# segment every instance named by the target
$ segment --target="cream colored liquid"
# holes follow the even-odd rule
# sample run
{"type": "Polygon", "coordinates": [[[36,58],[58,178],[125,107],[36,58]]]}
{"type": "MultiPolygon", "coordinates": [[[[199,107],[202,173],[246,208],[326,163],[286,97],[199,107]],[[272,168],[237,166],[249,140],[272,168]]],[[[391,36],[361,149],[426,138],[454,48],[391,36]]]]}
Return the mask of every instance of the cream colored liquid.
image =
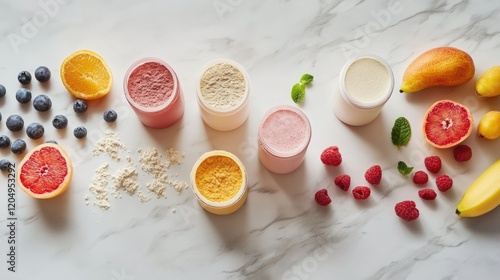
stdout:
{"type": "Polygon", "coordinates": [[[346,72],[345,79],[345,87],[348,94],[354,99],[359,102],[366,103],[374,102],[386,95],[389,90],[391,78],[389,73],[383,64],[372,58],[361,58],[350,65],[346,72]]]}

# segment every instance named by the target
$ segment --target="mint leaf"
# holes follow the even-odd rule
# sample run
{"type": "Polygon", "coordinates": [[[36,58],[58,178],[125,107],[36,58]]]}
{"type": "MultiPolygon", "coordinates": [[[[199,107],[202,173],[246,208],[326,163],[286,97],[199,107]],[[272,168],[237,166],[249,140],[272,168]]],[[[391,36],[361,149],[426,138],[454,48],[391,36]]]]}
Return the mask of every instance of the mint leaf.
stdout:
{"type": "Polygon", "coordinates": [[[306,86],[313,82],[314,77],[312,75],[308,74],[303,74],[299,82],[295,84],[292,88],[291,95],[293,101],[298,104],[302,102],[305,97],[305,90],[306,86]]]}
{"type": "Polygon", "coordinates": [[[305,85],[309,85],[313,80],[315,78],[311,75],[309,74],[305,74],[301,76],[300,83],[305,86],[305,85]]]}
{"type": "Polygon", "coordinates": [[[414,167],[407,166],[407,164],[405,162],[401,161],[399,161],[397,166],[399,173],[405,176],[409,174],[410,174],[414,167]]]}
{"type": "Polygon", "coordinates": [[[296,103],[301,103],[303,100],[305,96],[305,86],[299,83],[297,83],[292,87],[291,96],[292,100],[296,103]]]}
{"type": "Polygon", "coordinates": [[[398,117],[395,121],[394,125],[392,129],[391,134],[392,143],[398,147],[405,146],[409,141],[411,137],[411,127],[409,122],[406,118],[402,117],[398,117]]]}

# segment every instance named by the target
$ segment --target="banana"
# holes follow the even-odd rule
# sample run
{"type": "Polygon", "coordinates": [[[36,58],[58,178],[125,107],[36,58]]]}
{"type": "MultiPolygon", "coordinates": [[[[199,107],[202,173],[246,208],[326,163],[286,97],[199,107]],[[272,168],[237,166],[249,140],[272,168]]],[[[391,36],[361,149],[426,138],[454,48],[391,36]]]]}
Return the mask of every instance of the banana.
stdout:
{"type": "Polygon", "coordinates": [[[479,216],[488,212],[500,205],[500,159],[482,173],[468,188],[465,192],[461,200],[458,204],[456,210],[456,214],[461,217],[474,217],[479,216]]]}

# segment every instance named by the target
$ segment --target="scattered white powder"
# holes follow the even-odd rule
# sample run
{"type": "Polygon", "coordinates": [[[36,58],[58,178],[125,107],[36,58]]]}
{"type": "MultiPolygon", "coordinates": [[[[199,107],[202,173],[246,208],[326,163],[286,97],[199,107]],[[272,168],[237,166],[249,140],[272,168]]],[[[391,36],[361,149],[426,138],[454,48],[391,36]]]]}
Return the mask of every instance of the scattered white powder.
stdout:
{"type": "Polygon", "coordinates": [[[169,163],[162,159],[161,155],[156,148],[149,148],[149,147],[144,149],[144,150],[140,152],[140,157],[139,161],[141,164],[141,169],[146,172],[153,175],[154,179],[158,179],[162,178],[166,171],[166,168],[169,167],[169,163]]]}
{"type": "Polygon", "coordinates": [[[150,198],[141,191],[143,190],[139,190],[137,193],[138,199],[139,197],[140,202],[146,202],[150,200],[150,198]]]}
{"type": "MultiPolygon", "coordinates": [[[[93,150],[94,155],[106,154],[116,161],[120,160],[120,154],[124,151],[128,154],[126,157],[127,165],[120,167],[111,177],[110,166],[108,162],[104,164],[96,170],[92,181],[89,187],[89,191],[93,194],[95,200],[93,204],[98,206],[102,209],[106,210],[110,208],[109,199],[110,194],[117,199],[122,197],[120,193],[125,192],[131,196],[136,196],[142,202],[148,202],[151,198],[143,192],[138,180],[141,170],[153,177],[152,181],[146,184],[146,189],[158,198],[167,198],[167,186],[171,186],[179,194],[184,189],[188,188],[188,183],[181,181],[173,181],[168,178],[173,175],[167,174],[167,169],[173,164],[182,165],[185,154],[173,148],[168,148],[165,152],[165,157],[155,148],[149,147],[136,149],[139,155],[140,170],[136,167],[128,149],[120,140],[117,133],[110,131],[106,131],[105,136],[96,143],[93,150]]],[[[85,199],[86,206],[90,204],[91,198],[86,194],[85,199]]],[[[175,177],[179,176],[176,172],[175,177]]]]}
{"type": "Polygon", "coordinates": [[[200,82],[201,95],[209,105],[218,108],[230,108],[235,106],[243,99],[246,88],[245,78],[239,69],[227,63],[218,63],[208,68],[202,76],[200,82]]]}
{"type": "Polygon", "coordinates": [[[175,164],[180,165],[183,163],[185,155],[185,153],[181,153],[173,148],[171,147],[165,151],[165,154],[169,163],[167,167],[167,168],[170,167],[171,164],[175,164]]]}
{"type": "Polygon", "coordinates": [[[188,188],[189,187],[188,183],[187,183],[183,181],[170,181],[168,182],[177,192],[177,194],[180,194],[182,191],[183,190],[188,188]]]}
{"type": "MultiPolygon", "coordinates": [[[[182,165],[185,153],[181,153],[173,148],[168,148],[165,152],[167,159],[163,159],[162,155],[154,148],[146,148],[138,151],[141,155],[139,160],[141,164],[141,169],[147,173],[153,175],[154,179],[153,181],[147,184],[148,190],[156,195],[157,198],[166,197],[165,189],[168,184],[175,189],[178,194],[180,193],[189,186],[186,182],[178,181],[171,181],[166,171],[172,164],[182,165]]],[[[178,177],[178,174],[174,175],[178,177]]]]}
{"type": "MultiPolygon", "coordinates": [[[[110,176],[109,166],[108,162],[99,167],[96,171],[91,183],[89,187],[89,191],[93,194],[96,201],[93,203],[103,209],[109,209],[110,205],[108,201],[108,180],[110,176]]],[[[88,206],[87,200],[88,195],[86,198],[86,203],[88,206]]]]}
{"type": "Polygon", "coordinates": [[[96,143],[93,149],[93,155],[107,154],[113,159],[117,161],[121,160],[120,152],[126,150],[126,146],[120,142],[119,135],[111,130],[107,130],[105,133],[105,136],[96,143]]]}
{"type": "Polygon", "coordinates": [[[112,177],[112,178],[115,183],[115,188],[118,190],[122,190],[126,192],[131,196],[135,194],[139,188],[139,184],[137,182],[138,173],[136,169],[132,166],[131,167],[130,165],[125,167],[118,170],[117,171],[112,177]]]}
{"type": "Polygon", "coordinates": [[[153,180],[153,181],[147,184],[147,189],[155,194],[157,198],[166,197],[166,191],[165,193],[166,188],[166,184],[165,183],[158,180],[153,180]]]}

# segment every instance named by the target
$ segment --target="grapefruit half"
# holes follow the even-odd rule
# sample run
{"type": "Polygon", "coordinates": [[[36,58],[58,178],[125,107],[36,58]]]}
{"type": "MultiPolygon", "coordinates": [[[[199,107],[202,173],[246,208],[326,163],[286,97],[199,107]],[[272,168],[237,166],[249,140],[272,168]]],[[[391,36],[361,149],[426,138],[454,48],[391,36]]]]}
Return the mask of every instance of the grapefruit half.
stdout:
{"type": "Polygon", "coordinates": [[[47,199],[55,197],[63,193],[69,187],[72,177],[72,163],[67,153],[59,145],[50,143],[45,143],[36,147],[27,154],[23,158],[18,167],[17,178],[17,182],[20,188],[29,195],[34,198],[41,199],[47,199]]]}
{"type": "Polygon", "coordinates": [[[473,119],[470,110],[465,106],[457,102],[450,100],[442,100],[434,103],[426,112],[423,123],[423,133],[426,140],[429,144],[437,148],[447,148],[455,146],[464,141],[471,133],[473,129],[473,119]]]}

